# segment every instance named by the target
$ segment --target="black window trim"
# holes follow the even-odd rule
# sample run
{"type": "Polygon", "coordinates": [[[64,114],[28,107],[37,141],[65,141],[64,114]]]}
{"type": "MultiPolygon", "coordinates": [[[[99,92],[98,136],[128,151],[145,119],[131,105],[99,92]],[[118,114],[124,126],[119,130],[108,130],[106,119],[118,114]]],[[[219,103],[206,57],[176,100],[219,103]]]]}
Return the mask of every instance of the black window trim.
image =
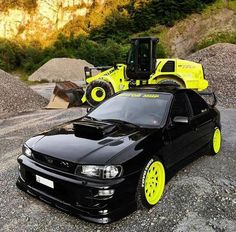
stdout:
{"type": "Polygon", "coordinates": [[[172,107],[177,94],[181,94],[182,93],[185,97],[185,99],[186,101],[189,114],[189,119],[191,119],[193,114],[193,113],[190,101],[189,100],[185,90],[181,90],[179,91],[174,94],[173,95],[172,99],[171,100],[171,105],[170,103],[168,118],[167,123],[168,125],[172,123],[171,115],[172,111],[172,107]]]}
{"type": "MultiPolygon", "coordinates": [[[[209,112],[209,104],[208,106],[207,102],[205,102],[207,107],[207,110],[203,112],[199,113],[201,114],[194,115],[192,105],[188,95],[187,92],[189,92],[192,90],[187,90],[186,92],[185,90],[185,95],[186,95],[189,106],[191,110],[191,119],[194,119],[200,117],[205,114],[209,112]]],[[[194,92],[197,94],[199,93],[194,92]]],[[[201,97],[200,94],[199,96],[201,97]]],[[[205,101],[204,98],[203,100],[205,101]]]]}

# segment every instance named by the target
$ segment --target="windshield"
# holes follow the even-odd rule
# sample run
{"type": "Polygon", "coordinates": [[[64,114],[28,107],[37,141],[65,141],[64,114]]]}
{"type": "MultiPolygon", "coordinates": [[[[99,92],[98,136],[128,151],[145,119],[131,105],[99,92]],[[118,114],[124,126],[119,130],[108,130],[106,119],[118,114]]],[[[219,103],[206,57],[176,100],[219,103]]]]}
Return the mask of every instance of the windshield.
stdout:
{"type": "Polygon", "coordinates": [[[108,120],[110,119],[115,120],[119,120],[132,123],[140,126],[144,126],[153,127],[160,126],[162,122],[165,117],[165,114],[169,105],[170,100],[172,96],[171,94],[161,93],[151,93],[129,92],[124,92],[109,99],[89,113],[88,116],[99,120],[108,120]]]}

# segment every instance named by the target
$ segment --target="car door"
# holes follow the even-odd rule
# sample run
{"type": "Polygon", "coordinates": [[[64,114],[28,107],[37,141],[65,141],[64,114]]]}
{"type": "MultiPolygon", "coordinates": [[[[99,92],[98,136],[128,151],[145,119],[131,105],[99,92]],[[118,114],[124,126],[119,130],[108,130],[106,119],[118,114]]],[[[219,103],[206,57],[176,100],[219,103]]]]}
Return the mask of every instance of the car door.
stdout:
{"type": "Polygon", "coordinates": [[[190,106],[184,91],[182,91],[175,95],[171,107],[168,121],[169,121],[168,125],[164,132],[164,139],[165,143],[164,150],[164,156],[165,162],[167,166],[171,166],[175,164],[189,155],[194,152],[196,148],[194,142],[196,140],[195,136],[195,132],[192,127],[189,123],[174,123],[173,120],[176,116],[180,116],[190,118],[191,115],[190,106]]]}
{"type": "Polygon", "coordinates": [[[202,99],[203,98],[193,91],[187,91],[187,96],[189,100],[191,106],[192,116],[190,122],[191,125],[195,132],[196,141],[195,142],[195,146],[197,150],[201,148],[208,143],[211,139],[212,133],[214,128],[214,124],[213,119],[208,106],[206,102],[202,99]]]}

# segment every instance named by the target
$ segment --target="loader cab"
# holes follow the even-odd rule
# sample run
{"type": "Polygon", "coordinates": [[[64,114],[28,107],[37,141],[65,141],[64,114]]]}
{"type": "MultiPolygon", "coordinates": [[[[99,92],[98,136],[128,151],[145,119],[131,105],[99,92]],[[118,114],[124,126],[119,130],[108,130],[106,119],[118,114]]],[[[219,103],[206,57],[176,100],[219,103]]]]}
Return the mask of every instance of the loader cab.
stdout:
{"type": "Polygon", "coordinates": [[[131,40],[131,47],[128,54],[127,59],[127,65],[126,74],[129,79],[140,80],[147,80],[149,79],[151,74],[155,73],[156,63],[156,45],[159,41],[159,39],[155,38],[147,37],[144,37],[140,38],[135,38],[131,40]]]}

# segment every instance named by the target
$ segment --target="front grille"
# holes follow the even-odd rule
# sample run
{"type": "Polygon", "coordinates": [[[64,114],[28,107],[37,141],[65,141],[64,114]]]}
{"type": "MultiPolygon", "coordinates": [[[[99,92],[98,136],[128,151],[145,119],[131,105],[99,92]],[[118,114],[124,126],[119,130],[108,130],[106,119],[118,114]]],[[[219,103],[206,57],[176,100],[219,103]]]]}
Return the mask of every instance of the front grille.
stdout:
{"type": "Polygon", "coordinates": [[[76,168],[76,164],[74,164],[74,163],[59,159],[49,156],[42,154],[38,152],[33,151],[33,156],[34,160],[49,167],[53,168],[57,170],[59,170],[70,173],[74,173],[76,168]]]}

